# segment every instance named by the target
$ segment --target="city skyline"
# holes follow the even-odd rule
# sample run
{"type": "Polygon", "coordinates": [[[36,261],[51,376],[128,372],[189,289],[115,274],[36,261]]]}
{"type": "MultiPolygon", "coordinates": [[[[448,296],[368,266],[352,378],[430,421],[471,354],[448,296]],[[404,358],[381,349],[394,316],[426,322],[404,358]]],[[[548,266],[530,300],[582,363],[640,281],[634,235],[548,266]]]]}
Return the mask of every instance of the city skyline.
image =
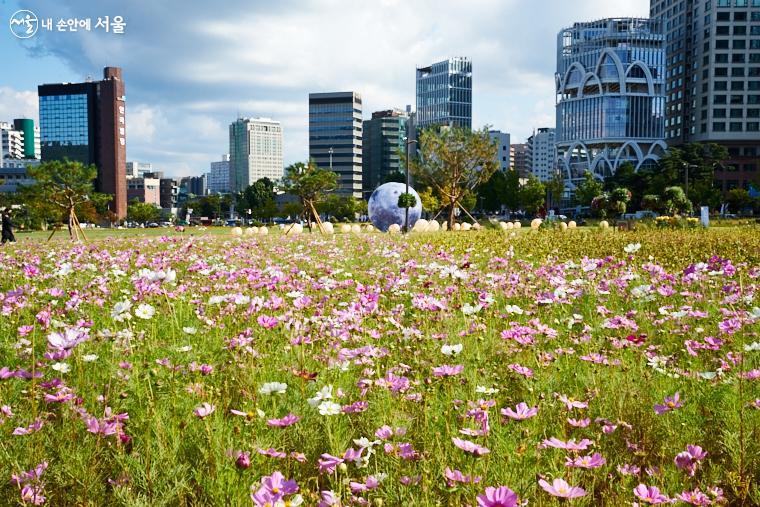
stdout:
{"type": "Polygon", "coordinates": [[[611,16],[648,16],[648,0],[632,0],[611,5],[595,0],[572,5],[553,1],[551,7],[485,0],[474,2],[464,10],[452,2],[419,2],[411,5],[391,0],[367,6],[357,13],[345,8],[346,1],[281,2],[275,6],[234,2],[219,6],[196,6],[180,9],[171,1],[157,14],[144,1],[124,7],[110,2],[95,7],[82,1],[55,2],[42,0],[32,6],[13,1],[0,4],[0,13],[6,21],[18,7],[34,9],[40,17],[72,17],[123,16],[127,24],[124,34],[41,32],[28,42],[20,42],[6,29],[0,44],[14,71],[0,80],[0,120],[26,116],[37,119],[35,86],[45,83],[77,82],[109,65],[122,67],[130,89],[127,99],[128,138],[127,159],[150,162],[170,175],[203,174],[226,148],[229,122],[239,115],[270,117],[281,122],[285,133],[283,151],[285,165],[308,158],[308,93],[338,90],[355,90],[363,96],[365,120],[372,112],[415,103],[415,67],[461,54],[473,60],[473,128],[487,125],[512,134],[513,142],[525,140],[534,128],[554,126],[554,41],[558,29],[573,22],[611,16]],[[345,44],[346,26],[362,25],[364,36],[354,44],[345,44]]]}

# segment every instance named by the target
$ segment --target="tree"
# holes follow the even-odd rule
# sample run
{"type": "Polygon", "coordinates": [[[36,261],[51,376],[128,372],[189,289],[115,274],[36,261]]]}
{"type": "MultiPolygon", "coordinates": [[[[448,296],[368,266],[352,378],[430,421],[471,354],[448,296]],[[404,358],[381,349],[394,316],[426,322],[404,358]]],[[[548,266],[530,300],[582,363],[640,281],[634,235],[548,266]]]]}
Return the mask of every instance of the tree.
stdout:
{"type": "Polygon", "coordinates": [[[593,200],[603,194],[603,184],[596,179],[591,172],[587,171],[584,174],[584,179],[577,187],[575,193],[576,200],[583,206],[590,206],[593,200]]]}
{"type": "Polygon", "coordinates": [[[504,199],[504,205],[511,211],[517,210],[520,205],[520,177],[518,172],[512,169],[506,172],[505,178],[504,199]]]}
{"type": "Polygon", "coordinates": [[[147,203],[141,202],[138,200],[134,200],[129,203],[127,211],[127,216],[129,220],[140,223],[145,223],[157,220],[160,215],[160,210],[155,205],[147,203]]]}
{"type": "Polygon", "coordinates": [[[630,204],[633,210],[639,208],[650,184],[650,178],[652,173],[646,170],[636,171],[634,165],[630,162],[625,162],[617,168],[614,175],[605,179],[604,186],[604,190],[608,191],[612,191],[618,188],[625,188],[629,190],[631,194],[630,204]]]}
{"type": "Polygon", "coordinates": [[[468,191],[472,192],[479,186],[488,181],[498,167],[496,159],[497,147],[486,128],[478,131],[455,127],[423,130],[419,137],[419,156],[410,161],[410,168],[416,179],[421,184],[435,189],[449,211],[448,223],[449,229],[453,229],[455,209],[462,207],[462,200],[468,191]]]}
{"type": "Polygon", "coordinates": [[[317,215],[315,206],[324,198],[326,194],[336,189],[338,178],[337,174],[329,170],[319,168],[311,159],[308,163],[298,162],[287,167],[283,179],[283,186],[286,192],[297,196],[301,204],[310,229],[312,217],[316,219],[321,228],[321,223],[317,215]]]}
{"type": "Polygon", "coordinates": [[[736,188],[727,192],[726,197],[726,202],[731,210],[735,213],[738,213],[746,208],[752,207],[753,203],[753,200],[748,191],[742,188],[736,188]]]}
{"type": "Polygon", "coordinates": [[[657,212],[661,211],[662,204],[660,196],[652,194],[648,194],[643,196],[641,205],[642,209],[657,212]]]}
{"type": "Polygon", "coordinates": [[[45,162],[36,167],[29,166],[27,170],[30,177],[36,182],[28,187],[29,196],[33,203],[46,206],[51,202],[59,212],[57,220],[66,220],[69,233],[71,239],[78,239],[80,228],[76,212],[78,207],[88,202],[94,192],[93,183],[97,175],[97,168],[93,165],[86,166],[76,161],[63,160],[65,161],[51,161],[45,162]]]}
{"type": "Polygon", "coordinates": [[[441,203],[437,195],[433,190],[432,187],[428,186],[422,191],[418,193],[421,203],[423,211],[433,216],[441,209],[441,203]]]}
{"type": "Polygon", "coordinates": [[[500,211],[502,206],[506,199],[507,183],[507,177],[504,172],[497,170],[493,174],[489,180],[479,187],[477,191],[482,209],[489,211],[500,211]]]}
{"type": "Polygon", "coordinates": [[[520,188],[520,204],[525,211],[530,214],[535,214],[545,203],[546,190],[544,184],[539,180],[535,176],[531,175],[525,185],[520,188]]]}
{"type": "Polygon", "coordinates": [[[556,171],[551,179],[545,185],[547,193],[547,200],[552,208],[557,207],[561,204],[564,193],[565,185],[565,181],[561,171],[556,171]]]}
{"type": "Polygon", "coordinates": [[[716,166],[728,158],[728,153],[725,147],[712,143],[703,144],[693,143],[677,148],[670,148],[658,163],[658,170],[652,177],[648,193],[660,193],[663,188],[684,185],[687,189],[685,193],[687,198],[698,205],[706,205],[716,207],[720,201],[720,190],[716,187],[714,175],[716,166]]]}
{"type": "Polygon", "coordinates": [[[241,196],[240,203],[246,210],[250,209],[253,217],[263,220],[269,219],[276,210],[274,203],[275,199],[274,184],[270,179],[265,177],[258,180],[244,190],[241,196]]]}
{"type": "Polygon", "coordinates": [[[327,196],[316,206],[318,211],[332,216],[337,220],[343,220],[354,221],[357,215],[366,214],[367,209],[365,201],[356,198],[352,196],[340,196],[336,194],[331,194],[327,196]]]}
{"type": "Polygon", "coordinates": [[[384,178],[382,183],[396,182],[401,183],[406,183],[406,176],[404,172],[400,170],[396,170],[386,174],[384,178]]]}
{"type": "Polygon", "coordinates": [[[686,196],[682,188],[678,186],[672,186],[665,189],[662,198],[662,204],[664,212],[673,216],[680,213],[690,214],[692,210],[692,203],[686,196]]]}

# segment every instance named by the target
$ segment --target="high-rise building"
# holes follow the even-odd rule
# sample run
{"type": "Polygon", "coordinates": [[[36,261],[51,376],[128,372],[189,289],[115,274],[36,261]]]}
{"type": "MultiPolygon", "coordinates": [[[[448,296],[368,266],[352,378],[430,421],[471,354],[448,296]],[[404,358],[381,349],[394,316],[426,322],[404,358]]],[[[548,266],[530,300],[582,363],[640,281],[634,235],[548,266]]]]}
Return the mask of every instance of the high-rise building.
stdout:
{"type": "Polygon", "coordinates": [[[126,175],[127,179],[138,178],[142,178],[147,173],[153,172],[153,167],[151,163],[135,162],[126,162],[126,175]]]}
{"type": "Polygon", "coordinates": [[[180,178],[179,186],[181,194],[188,196],[192,195],[199,196],[203,196],[207,194],[207,176],[204,174],[200,176],[193,176],[180,178]]]}
{"type": "Polygon", "coordinates": [[[223,154],[221,161],[211,162],[210,167],[210,171],[207,175],[207,187],[209,193],[225,193],[230,192],[230,175],[229,154],[223,154]]]}
{"type": "Polygon", "coordinates": [[[534,176],[543,182],[550,181],[554,176],[556,164],[555,129],[551,128],[538,128],[530,138],[528,138],[526,150],[526,164],[528,168],[528,174],[534,176]]]}
{"type": "Polygon", "coordinates": [[[14,119],[12,123],[4,122],[0,122],[0,162],[5,159],[20,160],[18,159],[36,160],[40,159],[40,135],[39,128],[34,126],[34,120],[30,119],[14,119]]]}
{"type": "Polygon", "coordinates": [[[455,126],[472,129],[472,62],[466,57],[455,57],[416,69],[416,101],[417,127],[424,128],[435,125],[455,126]]]}
{"type": "Polygon", "coordinates": [[[318,167],[331,169],[338,174],[338,194],[345,196],[362,197],[362,151],[363,143],[362,120],[362,102],[361,95],[355,92],[319,93],[309,93],[309,157],[314,160],[318,167]]]}
{"type": "Polygon", "coordinates": [[[491,138],[497,145],[496,160],[501,171],[505,172],[512,167],[512,163],[510,139],[510,134],[508,133],[497,130],[490,130],[489,134],[491,138]]]}
{"type": "Polygon", "coordinates": [[[265,177],[275,181],[281,179],[284,171],[282,151],[282,129],[280,122],[266,118],[239,118],[229,126],[229,143],[230,149],[229,172],[230,189],[235,192],[243,190],[258,180],[265,177]]]}
{"type": "Polygon", "coordinates": [[[86,164],[94,164],[98,171],[95,186],[98,192],[112,195],[113,199],[109,205],[114,214],[121,219],[125,218],[127,205],[125,88],[121,69],[116,67],[105,67],[103,80],[80,83],[46,84],[38,87],[41,140],[41,156],[44,161],[68,159],[86,164]]]}
{"type": "Polygon", "coordinates": [[[402,110],[394,109],[384,111],[372,112],[372,119],[363,121],[362,158],[362,184],[365,197],[369,197],[376,187],[384,183],[390,174],[404,171],[403,153],[405,149],[405,139],[407,135],[408,119],[408,113],[402,110]]]}
{"type": "Polygon", "coordinates": [[[511,150],[513,154],[513,164],[510,166],[518,173],[521,178],[527,178],[530,172],[527,155],[528,147],[527,143],[511,144],[511,150]]]}
{"type": "Polygon", "coordinates": [[[730,159],[716,169],[716,177],[724,191],[738,187],[748,188],[760,170],[760,0],[650,0],[650,17],[660,20],[665,30],[666,38],[666,140],[671,147],[694,142],[717,143],[727,148],[730,159]]]}
{"type": "Polygon", "coordinates": [[[622,163],[632,163],[637,170],[644,166],[655,163],[668,147],[664,142],[664,38],[657,20],[630,18],[615,18],[575,24],[559,32],[557,42],[557,92],[556,121],[557,165],[567,181],[580,181],[587,170],[601,179],[613,175],[622,163]]]}

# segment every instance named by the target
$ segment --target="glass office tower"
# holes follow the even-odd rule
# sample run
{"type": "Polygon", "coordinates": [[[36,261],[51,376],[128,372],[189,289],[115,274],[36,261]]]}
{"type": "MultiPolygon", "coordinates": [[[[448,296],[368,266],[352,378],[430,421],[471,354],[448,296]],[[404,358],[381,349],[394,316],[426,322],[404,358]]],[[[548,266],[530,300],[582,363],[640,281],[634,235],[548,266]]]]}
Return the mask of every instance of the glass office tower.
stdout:
{"type": "Polygon", "coordinates": [[[556,87],[557,92],[556,119],[557,170],[563,171],[566,179],[578,181],[588,171],[600,178],[612,175],[622,163],[629,162],[637,169],[656,162],[666,149],[664,141],[664,37],[657,21],[633,18],[616,18],[576,24],[558,33],[556,87]]]}
{"type": "Polygon", "coordinates": [[[120,67],[105,67],[103,80],[80,83],[47,84],[38,86],[41,147],[42,161],[70,159],[87,165],[94,164],[98,171],[95,186],[96,191],[114,196],[109,207],[119,219],[125,218],[127,210],[125,87],[120,67]]]}
{"type": "Polygon", "coordinates": [[[416,120],[418,128],[424,128],[435,125],[455,126],[472,129],[472,62],[466,57],[456,57],[424,67],[418,67],[416,71],[416,120]]]}

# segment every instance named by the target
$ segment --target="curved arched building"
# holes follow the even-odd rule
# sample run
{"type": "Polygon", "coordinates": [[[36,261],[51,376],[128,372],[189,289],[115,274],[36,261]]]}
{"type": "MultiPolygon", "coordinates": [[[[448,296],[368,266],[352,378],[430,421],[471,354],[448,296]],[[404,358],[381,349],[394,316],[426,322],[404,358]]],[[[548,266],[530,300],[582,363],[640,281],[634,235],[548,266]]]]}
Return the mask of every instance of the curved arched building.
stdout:
{"type": "Polygon", "coordinates": [[[557,94],[556,119],[557,166],[570,183],[579,180],[588,169],[600,179],[614,174],[618,167],[625,162],[630,162],[638,169],[657,160],[667,147],[664,141],[665,100],[664,57],[664,37],[657,20],[633,18],[615,18],[575,24],[558,33],[556,88],[557,94]]]}

